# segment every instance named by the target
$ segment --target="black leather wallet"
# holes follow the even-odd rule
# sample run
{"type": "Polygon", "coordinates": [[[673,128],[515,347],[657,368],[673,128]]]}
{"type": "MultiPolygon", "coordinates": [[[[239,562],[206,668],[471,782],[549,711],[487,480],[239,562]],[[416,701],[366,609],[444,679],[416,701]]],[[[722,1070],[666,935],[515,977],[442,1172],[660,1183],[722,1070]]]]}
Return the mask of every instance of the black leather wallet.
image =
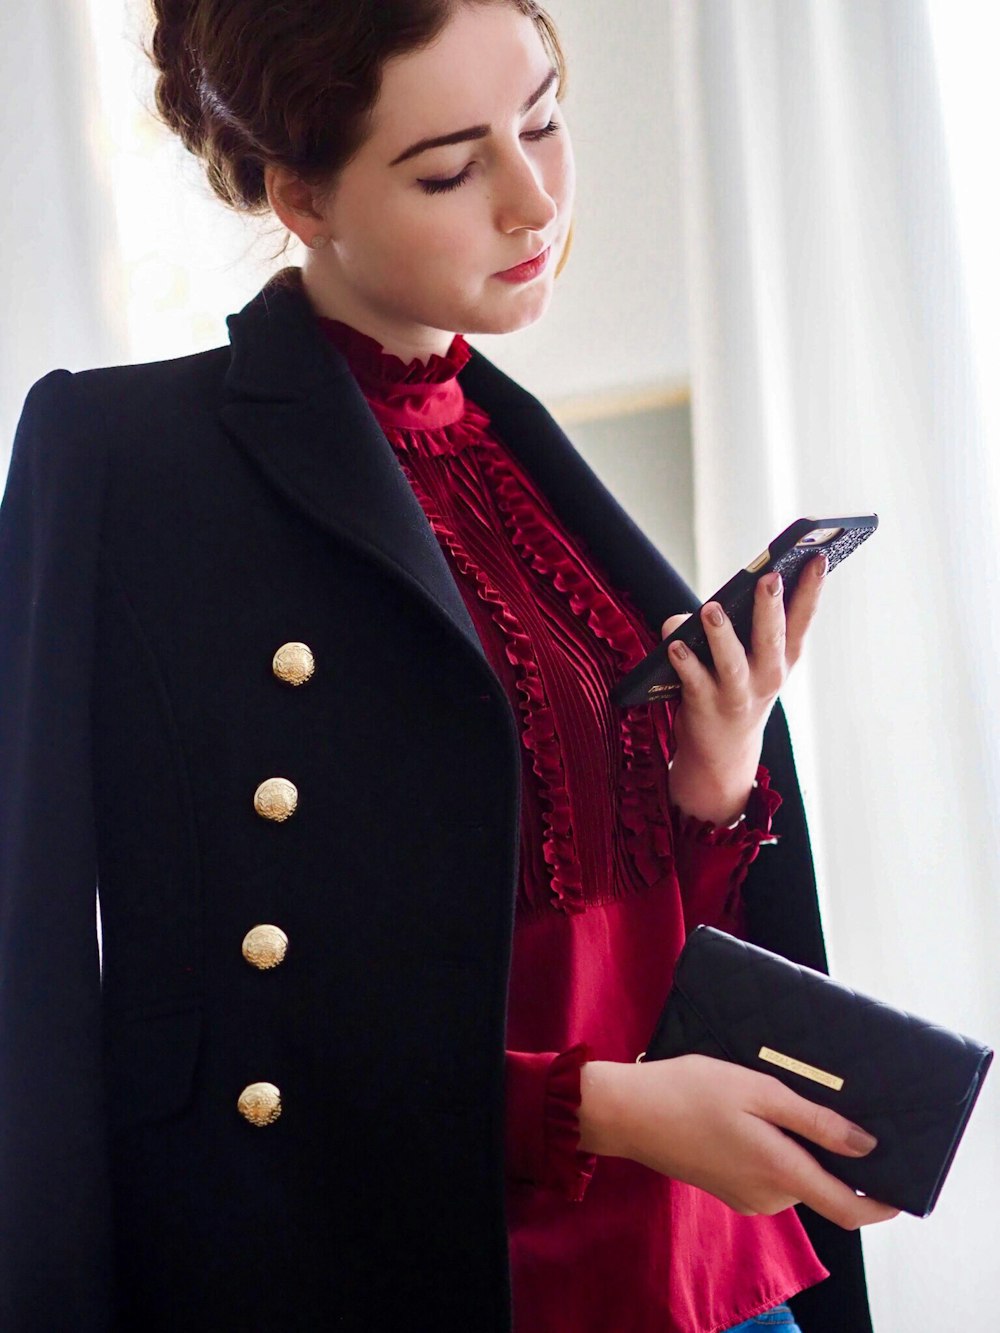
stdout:
{"type": "Polygon", "coordinates": [[[854,991],[824,975],[717,930],[701,926],[692,932],[678,961],[672,988],[643,1059],[653,1060],[695,1053],[730,1061],[775,1076],[799,1094],[834,1109],[878,1138],[878,1146],[865,1158],[848,1158],[799,1139],[829,1172],[858,1191],[922,1218],[931,1214],[994,1055],[980,1043],[854,991]]]}

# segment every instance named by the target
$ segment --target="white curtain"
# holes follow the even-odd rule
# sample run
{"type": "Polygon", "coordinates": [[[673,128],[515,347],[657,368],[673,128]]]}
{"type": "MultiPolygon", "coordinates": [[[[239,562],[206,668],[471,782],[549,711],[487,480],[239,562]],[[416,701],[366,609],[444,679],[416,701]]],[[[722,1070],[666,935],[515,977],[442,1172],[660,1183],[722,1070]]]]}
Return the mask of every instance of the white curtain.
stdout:
{"type": "Polygon", "coordinates": [[[0,488],[16,423],[28,389],[35,380],[56,366],[74,369],[123,361],[126,346],[113,207],[99,138],[101,131],[93,57],[85,7],[65,0],[5,0],[0,7],[0,175],[6,190],[0,217],[0,288],[4,314],[0,327],[0,488]]]}
{"type": "MultiPolygon", "coordinates": [[[[1000,738],[996,701],[998,582],[997,441],[988,439],[973,364],[931,30],[922,0],[672,0],[674,70],[683,140],[685,225],[691,314],[698,581],[705,596],[795,517],[878,511],[882,528],[829,582],[819,623],[788,699],[815,837],[833,971],[855,987],[996,1045],[1000,1007],[998,877],[1000,738]]],[[[928,1221],[904,1217],[864,1233],[877,1333],[992,1327],[997,1288],[1000,1076],[993,1072],[936,1211],[928,1221]]]]}

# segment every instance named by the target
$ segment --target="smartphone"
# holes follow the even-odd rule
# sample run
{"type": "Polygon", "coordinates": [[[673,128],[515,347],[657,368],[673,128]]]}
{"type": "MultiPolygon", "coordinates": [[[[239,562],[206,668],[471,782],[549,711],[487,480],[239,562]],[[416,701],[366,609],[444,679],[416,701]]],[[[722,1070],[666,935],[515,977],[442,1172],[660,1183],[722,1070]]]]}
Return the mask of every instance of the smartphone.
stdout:
{"type": "MultiPolygon", "coordinates": [[[[826,554],[830,571],[866,540],[878,527],[877,514],[818,519],[809,517],[798,519],[777,536],[763,552],[735,575],[709,599],[722,604],[745,648],[750,647],[755,588],[758,580],[773,571],[781,572],[786,607],[804,567],[819,552],[826,554]]],[[[670,643],[680,639],[707,667],[712,665],[711,649],[699,617],[696,613],[669,635],[615,685],[610,694],[611,701],[621,708],[673,698],[681,693],[681,682],[667,656],[670,643]]]]}

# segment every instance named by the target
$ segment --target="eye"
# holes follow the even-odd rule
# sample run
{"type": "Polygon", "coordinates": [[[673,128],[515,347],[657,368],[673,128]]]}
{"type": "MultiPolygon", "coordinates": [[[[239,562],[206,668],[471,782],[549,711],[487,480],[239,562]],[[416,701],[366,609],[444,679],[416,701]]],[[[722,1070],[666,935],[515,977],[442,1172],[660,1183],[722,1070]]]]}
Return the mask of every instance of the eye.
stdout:
{"type": "Polygon", "coordinates": [[[472,166],[466,167],[458,176],[445,180],[420,180],[419,183],[425,192],[432,195],[451,191],[460,187],[468,179],[472,166]]]}
{"type": "Polygon", "coordinates": [[[536,131],[529,132],[524,136],[533,141],[539,141],[552,135],[558,132],[559,128],[559,123],[553,119],[547,125],[536,131]]]}
{"type": "MultiPolygon", "coordinates": [[[[469,177],[471,170],[471,164],[458,175],[452,178],[441,180],[426,179],[418,182],[425,192],[432,195],[453,191],[463,185],[469,177]]],[[[545,126],[538,130],[525,133],[524,137],[533,142],[538,142],[558,132],[559,128],[559,123],[553,119],[545,126]]]]}

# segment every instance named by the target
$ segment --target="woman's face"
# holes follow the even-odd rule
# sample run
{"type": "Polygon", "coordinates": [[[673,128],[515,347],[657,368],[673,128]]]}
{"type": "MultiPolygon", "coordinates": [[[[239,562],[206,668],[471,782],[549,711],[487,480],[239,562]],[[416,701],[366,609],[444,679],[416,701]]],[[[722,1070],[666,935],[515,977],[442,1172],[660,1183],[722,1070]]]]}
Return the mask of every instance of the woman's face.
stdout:
{"type": "Polygon", "coordinates": [[[446,351],[452,332],[502,333],[530,325],[545,312],[570,222],[575,186],[574,162],[568,132],[556,99],[556,76],[534,23],[510,4],[462,4],[432,47],[388,61],[368,140],[344,170],[323,211],[323,222],[298,229],[307,241],[317,231],[332,238],[326,249],[307,252],[304,266],[308,287],[320,309],[382,338],[385,347],[446,351]],[[496,276],[549,249],[544,269],[528,281],[510,282],[496,276]],[[421,148],[421,142],[445,136],[456,142],[421,148]]]}

